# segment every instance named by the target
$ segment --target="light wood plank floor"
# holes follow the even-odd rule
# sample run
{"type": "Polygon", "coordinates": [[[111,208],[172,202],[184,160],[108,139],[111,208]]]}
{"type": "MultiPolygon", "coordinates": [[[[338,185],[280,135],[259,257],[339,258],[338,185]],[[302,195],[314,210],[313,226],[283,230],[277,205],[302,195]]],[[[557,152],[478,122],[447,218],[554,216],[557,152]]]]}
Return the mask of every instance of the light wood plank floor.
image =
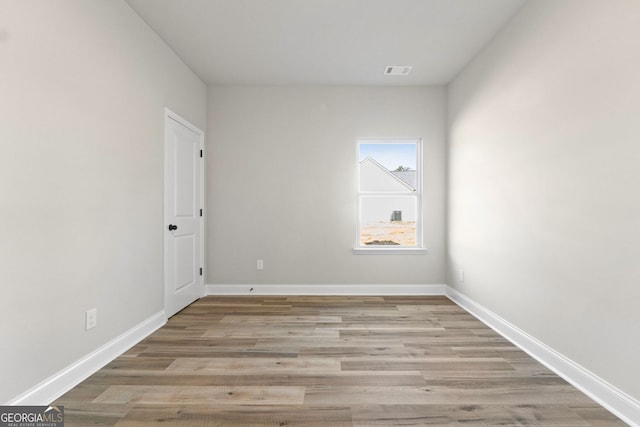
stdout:
{"type": "Polygon", "coordinates": [[[445,297],[205,297],[176,315],[165,326],[54,402],[65,406],[66,425],[87,427],[101,425],[134,426],[380,426],[455,425],[616,426],[624,423],[481,323],[445,297]]]}

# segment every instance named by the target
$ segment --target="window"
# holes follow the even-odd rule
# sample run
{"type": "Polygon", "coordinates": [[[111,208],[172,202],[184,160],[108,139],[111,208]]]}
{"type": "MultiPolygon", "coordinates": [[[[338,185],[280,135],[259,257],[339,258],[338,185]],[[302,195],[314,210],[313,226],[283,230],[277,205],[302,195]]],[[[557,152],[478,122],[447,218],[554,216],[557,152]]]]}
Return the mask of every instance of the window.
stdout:
{"type": "Polygon", "coordinates": [[[421,139],[358,139],[359,189],[358,196],[359,216],[357,242],[354,253],[424,253],[422,242],[422,224],[421,139]]]}

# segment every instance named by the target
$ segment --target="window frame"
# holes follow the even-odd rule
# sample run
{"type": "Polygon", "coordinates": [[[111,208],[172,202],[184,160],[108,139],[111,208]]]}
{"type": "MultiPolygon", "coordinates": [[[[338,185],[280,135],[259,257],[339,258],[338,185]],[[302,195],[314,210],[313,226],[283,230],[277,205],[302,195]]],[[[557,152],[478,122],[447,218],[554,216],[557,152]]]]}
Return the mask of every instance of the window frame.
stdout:
{"type": "Polygon", "coordinates": [[[385,255],[392,254],[396,255],[403,254],[412,254],[416,255],[425,254],[429,251],[424,247],[423,234],[423,154],[423,142],[422,138],[412,137],[396,137],[390,138],[369,137],[356,139],[357,203],[356,234],[356,242],[352,252],[357,255],[364,254],[374,254],[385,255]],[[416,187],[414,192],[409,193],[405,192],[383,191],[362,191],[360,179],[361,175],[360,170],[360,148],[362,144],[393,144],[395,143],[399,144],[416,143],[416,187]],[[362,202],[364,198],[370,198],[373,197],[405,197],[415,199],[416,211],[416,246],[399,246],[391,245],[369,246],[361,244],[362,208],[362,202]]]}

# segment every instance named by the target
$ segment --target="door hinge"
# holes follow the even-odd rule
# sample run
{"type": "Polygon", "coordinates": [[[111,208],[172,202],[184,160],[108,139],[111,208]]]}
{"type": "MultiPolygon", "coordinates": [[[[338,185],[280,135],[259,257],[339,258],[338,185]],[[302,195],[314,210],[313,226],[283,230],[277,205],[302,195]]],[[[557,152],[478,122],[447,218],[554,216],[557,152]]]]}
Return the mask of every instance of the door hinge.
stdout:
{"type": "Polygon", "coordinates": [[[203,155],[203,150],[200,150],[200,156],[202,159],[203,155]]]}
{"type": "Polygon", "coordinates": [[[203,214],[203,209],[200,209],[200,215],[202,218],[203,214]]]}
{"type": "Polygon", "coordinates": [[[204,275],[203,274],[203,268],[200,268],[200,276],[204,275]]]}

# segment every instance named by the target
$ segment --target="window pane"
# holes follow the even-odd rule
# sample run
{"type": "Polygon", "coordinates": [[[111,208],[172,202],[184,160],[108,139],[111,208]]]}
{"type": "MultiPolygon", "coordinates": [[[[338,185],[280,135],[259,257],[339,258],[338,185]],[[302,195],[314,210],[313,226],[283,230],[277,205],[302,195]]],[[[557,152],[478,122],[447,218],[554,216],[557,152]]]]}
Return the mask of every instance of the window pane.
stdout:
{"type": "Polygon", "coordinates": [[[411,193],[417,191],[417,173],[416,169],[417,161],[417,143],[359,143],[360,179],[360,192],[411,193]]]}
{"type": "Polygon", "coordinates": [[[369,246],[388,245],[415,246],[417,241],[416,236],[417,198],[412,196],[361,196],[360,203],[360,244],[369,246]]]}

